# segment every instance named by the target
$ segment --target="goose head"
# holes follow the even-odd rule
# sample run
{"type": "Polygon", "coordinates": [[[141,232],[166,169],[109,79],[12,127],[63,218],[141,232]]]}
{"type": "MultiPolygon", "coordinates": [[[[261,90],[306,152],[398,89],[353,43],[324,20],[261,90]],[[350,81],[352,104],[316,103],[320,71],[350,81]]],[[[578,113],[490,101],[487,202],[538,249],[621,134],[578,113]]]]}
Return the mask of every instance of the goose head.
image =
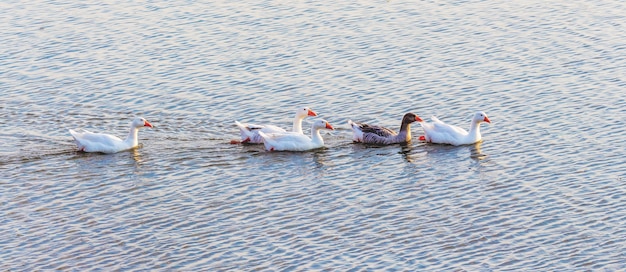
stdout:
{"type": "Polygon", "coordinates": [[[403,124],[409,124],[413,122],[423,122],[423,121],[420,117],[413,113],[407,113],[403,116],[402,123],[403,124]]]}
{"type": "Polygon", "coordinates": [[[144,127],[148,127],[152,128],[154,126],[151,124],[145,119],[141,117],[137,117],[133,119],[132,125],[133,127],[138,128],[144,127]]]}
{"type": "Polygon", "coordinates": [[[317,116],[317,115],[314,111],[307,107],[300,107],[302,108],[298,108],[296,112],[296,117],[299,118],[303,119],[307,117],[308,116],[317,116]]]}
{"type": "Polygon", "coordinates": [[[317,120],[313,123],[312,128],[313,130],[320,129],[325,129],[334,130],[334,129],[330,124],[330,123],[325,120],[319,119],[321,120],[317,120]]]}
{"type": "Polygon", "coordinates": [[[479,124],[482,122],[484,122],[491,123],[487,115],[483,112],[479,112],[481,111],[477,112],[476,112],[472,120],[474,122],[479,124]]]}

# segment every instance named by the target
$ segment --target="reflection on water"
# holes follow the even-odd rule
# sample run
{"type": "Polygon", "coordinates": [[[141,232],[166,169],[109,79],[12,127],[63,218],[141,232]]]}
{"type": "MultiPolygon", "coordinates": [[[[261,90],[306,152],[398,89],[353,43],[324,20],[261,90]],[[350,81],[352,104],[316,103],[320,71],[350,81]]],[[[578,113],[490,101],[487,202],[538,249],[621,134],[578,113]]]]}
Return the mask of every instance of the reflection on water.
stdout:
{"type": "Polygon", "coordinates": [[[412,142],[408,142],[410,143],[405,143],[399,144],[401,148],[401,150],[399,153],[400,155],[401,153],[405,161],[410,163],[413,161],[411,157],[412,156],[413,146],[412,142]]]}
{"type": "Polygon", "coordinates": [[[138,166],[143,161],[142,158],[140,151],[141,148],[143,148],[143,144],[139,144],[139,146],[131,149],[130,148],[129,153],[131,157],[136,163],[138,166]]]}
{"type": "Polygon", "coordinates": [[[470,145],[470,158],[477,160],[482,160],[486,158],[487,156],[487,155],[482,153],[481,149],[482,141],[480,141],[472,145],[470,145]]]}
{"type": "Polygon", "coordinates": [[[314,161],[315,167],[317,170],[321,170],[325,167],[327,163],[326,148],[322,148],[318,150],[312,152],[313,159],[314,161]]]}

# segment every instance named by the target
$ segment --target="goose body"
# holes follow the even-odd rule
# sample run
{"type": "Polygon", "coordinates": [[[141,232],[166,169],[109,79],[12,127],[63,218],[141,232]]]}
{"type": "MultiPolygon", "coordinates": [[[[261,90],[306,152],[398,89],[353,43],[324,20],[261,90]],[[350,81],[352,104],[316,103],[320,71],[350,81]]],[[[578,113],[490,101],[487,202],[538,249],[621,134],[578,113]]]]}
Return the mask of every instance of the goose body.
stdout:
{"type": "Polygon", "coordinates": [[[267,134],[262,131],[259,131],[259,135],[263,138],[263,142],[267,151],[305,151],[320,148],[324,146],[324,142],[319,131],[323,129],[335,130],[326,120],[318,120],[313,123],[311,130],[311,137],[301,134],[291,132],[277,133],[271,133],[267,134]]]}
{"type": "Polygon", "coordinates": [[[145,118],[136,117],[131,124],[129,133],[126,138],[123,140],[113,135],[100,133],[95,133],[82,129],[78,131],[70,129],[69,131],[75,141],[79,151],[88,152],[114,153],[134,148],[134,147],[138,146],[138,130],[142,127],[153,127],[145,118]]]}
{"type": "Polygon", "coordinates": [[[471,121],[469,132],[457,126],[446,124],[434,116],[431,117],[433,123],[428,123],[423,121],[419,123],[424,128],[424,136],[420,136],[419,140],[431,143],[456,145],[454,146],[472,144],[481,141],[482,137],[480,131],[480,123],[484,122],[491,123],[487,115],[483,112],[476,112],[471,121]]]}
{"type": "MultiPolygon", "coordinates": [[[[241,143],[249,143],[258,144],[263,143],[263,138],[259,134],[262,130],[265,134],[278,133],[283,133],[287,132],[286,130],[276,126],[272,125],[243,124],[237,121],[234,122],[240,130],[241,139],[241,143]]],[[[303,119],[309,116],[317,116],[317,114],[308,107],[297,108],[294,118],[293,123],[292,132],[299,134],[303,134],[302,127],[302,123],[303,119]]]]}
{"type": "Polygon", "coordinates": [[[413,113],[406,113],[403,117],[399,132],[394,131],[385,127],[370,125],[363,123],[359,123],[347,120],[353,131],[353,141],[371,144],[388,145],[390,144],[403,143],[411,141],[411,137],[410,124],[416,121],[420,122],[423,120],[413,113]]]}

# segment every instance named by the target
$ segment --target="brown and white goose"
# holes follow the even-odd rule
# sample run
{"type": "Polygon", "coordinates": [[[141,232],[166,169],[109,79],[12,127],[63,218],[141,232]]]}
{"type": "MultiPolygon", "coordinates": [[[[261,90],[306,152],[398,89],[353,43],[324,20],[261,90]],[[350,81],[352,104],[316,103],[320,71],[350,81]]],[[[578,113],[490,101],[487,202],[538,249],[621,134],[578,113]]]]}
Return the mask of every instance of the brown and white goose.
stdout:
{"type": "Polygon", "coordinates": [[[349,123],[353,131],[353,141],[371,144],[388,145],[390,144],[403,143],[411,141],[411,137],[410,124],[414,122],[421,122],[422,120],[420,117],[412,113],[406,113],[403,117],[401,122],[400,131],[396,132],[390,129],[384,127],[355,122],[348,120],[349,123]]]}

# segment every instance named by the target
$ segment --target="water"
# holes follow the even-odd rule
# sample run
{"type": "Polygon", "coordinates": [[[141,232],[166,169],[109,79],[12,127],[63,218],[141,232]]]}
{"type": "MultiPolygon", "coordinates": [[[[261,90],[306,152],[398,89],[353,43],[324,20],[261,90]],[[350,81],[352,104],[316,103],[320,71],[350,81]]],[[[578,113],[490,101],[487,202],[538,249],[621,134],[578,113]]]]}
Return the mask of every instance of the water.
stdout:
{"type": "MultiPolygon", "coordinates": [[[[348,270],[498,271],[503,270],[561,271],[584,270],[616,271],[626,269],[626,209],[623,203],[626,196],[626,100],[624,96],[626,65],[625,3],[618,1],[411,1],[347,2],[349,3],[246,1],[179,2],[100,2],[11,1],[0,4],[0,172],[0,264],[6,270],[184,270],[198,271],[267,270],[271,271],[348,270]],[[347,119],[380,124],[397,129],[401,116],[410,110],[424,118],[434,115],[445,121],[465,127],[476,110],[486,111],[493,124],[482,126],[484,143],[458,147],[414,143],[382,147],[352,144],[347,119]],[[261,147],[228,144],[239,135],[233,120],[290,126],[294,108],[305,104],[338,129],[324,135],[326,149],[301,153],[267,153],[261,147]],[[141,148],[111,155],[77,153],[67,128],[82,128],[124,136],[133,116],[143,116],[156,127],[139,131],[141,148]]],[[[422,133],[420,126],[412,126],[414,140],[422,133]]],[[[305,119],[305,133],[313,119],[305,119]]]]}

